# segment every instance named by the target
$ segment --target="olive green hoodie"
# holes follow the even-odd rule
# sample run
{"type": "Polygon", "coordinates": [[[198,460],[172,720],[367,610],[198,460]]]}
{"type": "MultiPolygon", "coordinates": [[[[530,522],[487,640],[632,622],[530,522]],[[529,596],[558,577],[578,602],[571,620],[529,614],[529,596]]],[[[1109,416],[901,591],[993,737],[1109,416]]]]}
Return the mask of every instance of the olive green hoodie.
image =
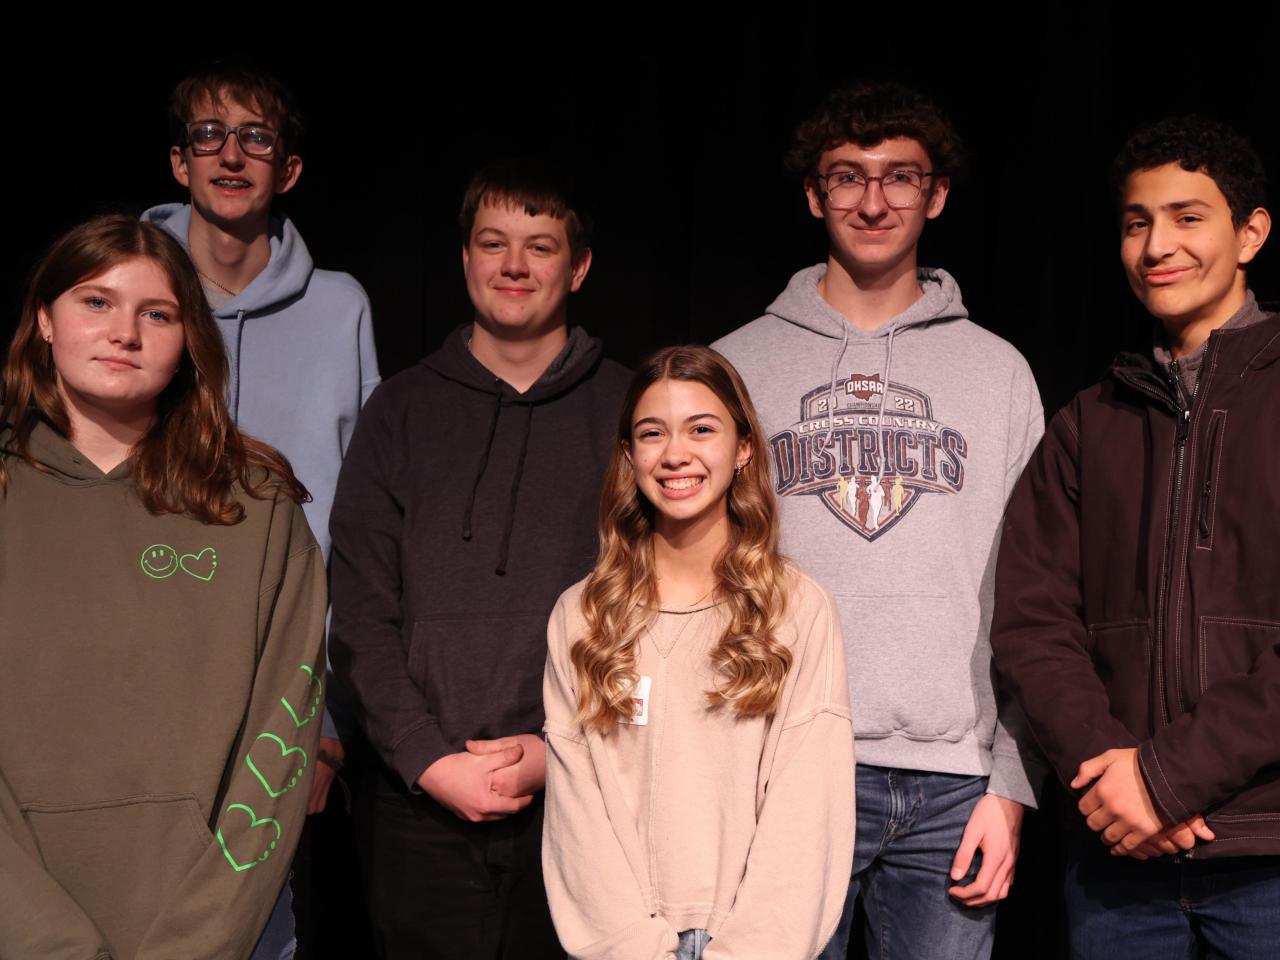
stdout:
{"type": "Polygon", "coordinates": [[[0,498],[0,818],[0,956],[56,960],[187,960],[249,957],[284,880],[305,814],[320,724],[325,596],[324,564],[299,507],[287,499],[241,498],[247,517],[234,526],[206,525],[184,515],[151,515],[133,489],[128,461],[106,474],[43,423],[31,435],[31,452],[45,472],[17,458],[0,437],[9,488],[0,498]]]}

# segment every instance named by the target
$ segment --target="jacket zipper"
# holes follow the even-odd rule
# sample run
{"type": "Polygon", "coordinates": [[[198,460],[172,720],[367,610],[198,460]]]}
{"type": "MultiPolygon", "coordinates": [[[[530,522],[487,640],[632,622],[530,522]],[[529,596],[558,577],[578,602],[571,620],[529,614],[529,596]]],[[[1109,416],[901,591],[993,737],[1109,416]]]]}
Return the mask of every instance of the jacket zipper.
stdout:
{"type": "MultiPolygon", "coordinates": [[[[1172,722],[1172,715],[1168,705],[1165,658],[1170,650],[1168,631],[1168,607],[1178,529],[1178,517],[1185,460],[1185,449],[1189,430],[1191,409],[1184,401],[1177,360],[1172,360],[1167,369],[1176,409],[1176,445],[1173,493],[1168,507],[1165,548],[1161,566],[1161,578],[1157,595],[1156,643],[1160,656],[1158,675],[1161,704],[1166,725],[1172,722]]],[[[1181,706],[1182,694],[1179,684],[1175,689],[1181,706]]]]}

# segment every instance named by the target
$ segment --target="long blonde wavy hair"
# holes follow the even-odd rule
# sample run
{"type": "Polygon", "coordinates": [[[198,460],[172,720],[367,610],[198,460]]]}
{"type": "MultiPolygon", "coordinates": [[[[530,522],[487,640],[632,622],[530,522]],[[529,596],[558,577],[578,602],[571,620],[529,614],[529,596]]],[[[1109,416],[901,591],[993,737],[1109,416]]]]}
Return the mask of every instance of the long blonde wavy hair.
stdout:
{"type": "Polygon", "coordinates": [[[634,471],[627,456],[634,412],[645,390],[666,378],[699,383],[710,389],[729,411],[740,439],[750,439],[753,453],[727,491],[730,540],[712,568],[717,580],[716,599],[726,604],[728,625],[710,657],[719,681],[706,695],[710,705],[732,704],[740,717],[764,716],[775,712],[791,662],[791,651],[776,638],[785,603],[786,562],[778,552],[777,510],[764,454],[763,437],[745,385],[732,365],[709,347],[685,346],[661,350],[639,366],[624,402],[615,446],[606,472],[599,515],[600,554],[581,598],[587,633],[573,644],[570,653],[578,684],[578,723],[603,733],[633,714],[632,692],[638,679],[636,660],[639,635],[656,616],[659,608],[653,549],[654,507],[637,487],[634,471]]]}

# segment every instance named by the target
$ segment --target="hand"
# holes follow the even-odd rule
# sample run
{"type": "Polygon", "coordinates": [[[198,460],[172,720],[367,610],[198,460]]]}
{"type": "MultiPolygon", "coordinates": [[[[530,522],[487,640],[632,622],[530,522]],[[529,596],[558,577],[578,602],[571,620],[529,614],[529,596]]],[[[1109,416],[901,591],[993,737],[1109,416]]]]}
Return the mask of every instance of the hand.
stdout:
{"type": "MultiPolygon", "coordinates": [[[[307,815],[322,813],[326,807],[328,793],[338,770],[320,759],[315,765],[311,791],[307,811],[307,815]]],[[[322,752],[338,761],[339,768],[345,757],[345,750],[340,739],[321,736],[317,754],[322,752]]]]}
{"type": "Polygon", "coordinates": [[[1081,789],[1093,781],[1092,786],[1079,802],[1078,807],[1090,829],[1100,833],[1102,841],[1114,848],[1119,847],[1118,855],[1128,854],[1168,827],[1157,813],[1140,771],[1135,747],[1109,750],[1081,764],[1076,777],[1070,783],[1072,789],[1081,789]]]}
{"type": "Polygon", "coordinates": [[[1215,839],[1215,834],[1207,825],[1203,817],[1197,814],[1187,820],[1166,829],[1140,844],[1131,851],[1126,851],[1118,844],[1112,847],[1112,854],[1120,856],[1130,856],[1135,859],[1142,860],[1192,849],[1198,839],[1207,842],[1215,839]]]}
{"type": "Polygon", "coordinates": [[[969,871],[975,851],[982,850],[982,864],[974,881],[965,886],[952,886],[948,893],[965,906],[974,908],[988,906],[1007,897],[1014,878],[1014,870],[1019,850],[1020,830],[1024,812],[1023,806],[1017,802],[987,793],[977,803],[966,826],[949,874],[954,882],[961,880],[969,871]]]}
{"type": "Polygon", "coordinates": [[[489,756],[517,745],[523,748],[523,755],[518,762],[495,771],[492,776],[492,785],[498,794],[507,797],[520,797],[533,794],[544,788],[546,777],[545,744],[541,737],[534,734],[523,734],[492,740],[468,740],[465,745],[469,753],[478,756],[489,756]]]}
{"type": "Polygon", "coordinates": [[[523,747],[519,743],[487,755],[477,755],[467,752],[454,753],[442,757],[429,766],[418,779],[419,786],[440,803],[462,819],[474,822],[497,820],[523,809],[532,802],[533,797],[529,795],[510,797],[499,794],[493,783],[493,773],[518,763],[523,755],[523,747]]]}

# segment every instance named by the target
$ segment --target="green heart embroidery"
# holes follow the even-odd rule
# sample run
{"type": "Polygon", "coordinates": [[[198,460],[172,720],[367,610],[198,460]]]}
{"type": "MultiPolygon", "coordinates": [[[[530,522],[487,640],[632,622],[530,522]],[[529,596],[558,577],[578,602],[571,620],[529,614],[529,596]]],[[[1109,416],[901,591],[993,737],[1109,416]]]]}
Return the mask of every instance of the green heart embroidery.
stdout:
{"type": "Polygon", "coordinates": [[[294,721],[296,728],[301,728],[311,721],[317,714],[323,693],[323,684],[320,678],[315,675],[313,669],[306,665],[301,665],[299,669],[305,671],[310,677],[308,688],[312,685],[318,686],[317,693],[309,708],[309,712],[304,720],[299,720],[297,713],[291,704],[285,697],[281,696],[281,703],[294,721]]]}
{"type": "Polygon", "coordinates": [[[244,864],[238,863],[228,849],[220,827],[216,835],[225,857],[235,872],[247,870],[264,861],[270,856],[270,851],[274,850],[281,835],[281,828],[279,822],[273,818],[266,818],[258,819],[253,809],[243,804],[236,803],[227,807],[226,813],[237,809],[245,811],[250,819],[250,829],[269,824],[275,828],[276,836],[256,859],[244,864]]]}
{"type": "Polygon", "coordinates": [[[179,559],[179,567],[187,574],[197,579],[207,582],[211,580],[216,572],[218,560],[214,547],[205,547],[198,554],[184,553],[179,559]]]}
{"type": "Polygon", "coordinates": [[[308,756],[305,750],[300,746],[288,747],[280,737],[270,733],[262,733],[255,738],[255,742],[265,739],[273,740],[278,744],[282,758],[298,752],[302,757],[302,765],[281,789],[275,791],[269,784],[254,762],[250,752],[246,754],[246,764],[262,785],[270,797],[277,798],[283,795],[296,785],[308,762],[308,756]]]}

